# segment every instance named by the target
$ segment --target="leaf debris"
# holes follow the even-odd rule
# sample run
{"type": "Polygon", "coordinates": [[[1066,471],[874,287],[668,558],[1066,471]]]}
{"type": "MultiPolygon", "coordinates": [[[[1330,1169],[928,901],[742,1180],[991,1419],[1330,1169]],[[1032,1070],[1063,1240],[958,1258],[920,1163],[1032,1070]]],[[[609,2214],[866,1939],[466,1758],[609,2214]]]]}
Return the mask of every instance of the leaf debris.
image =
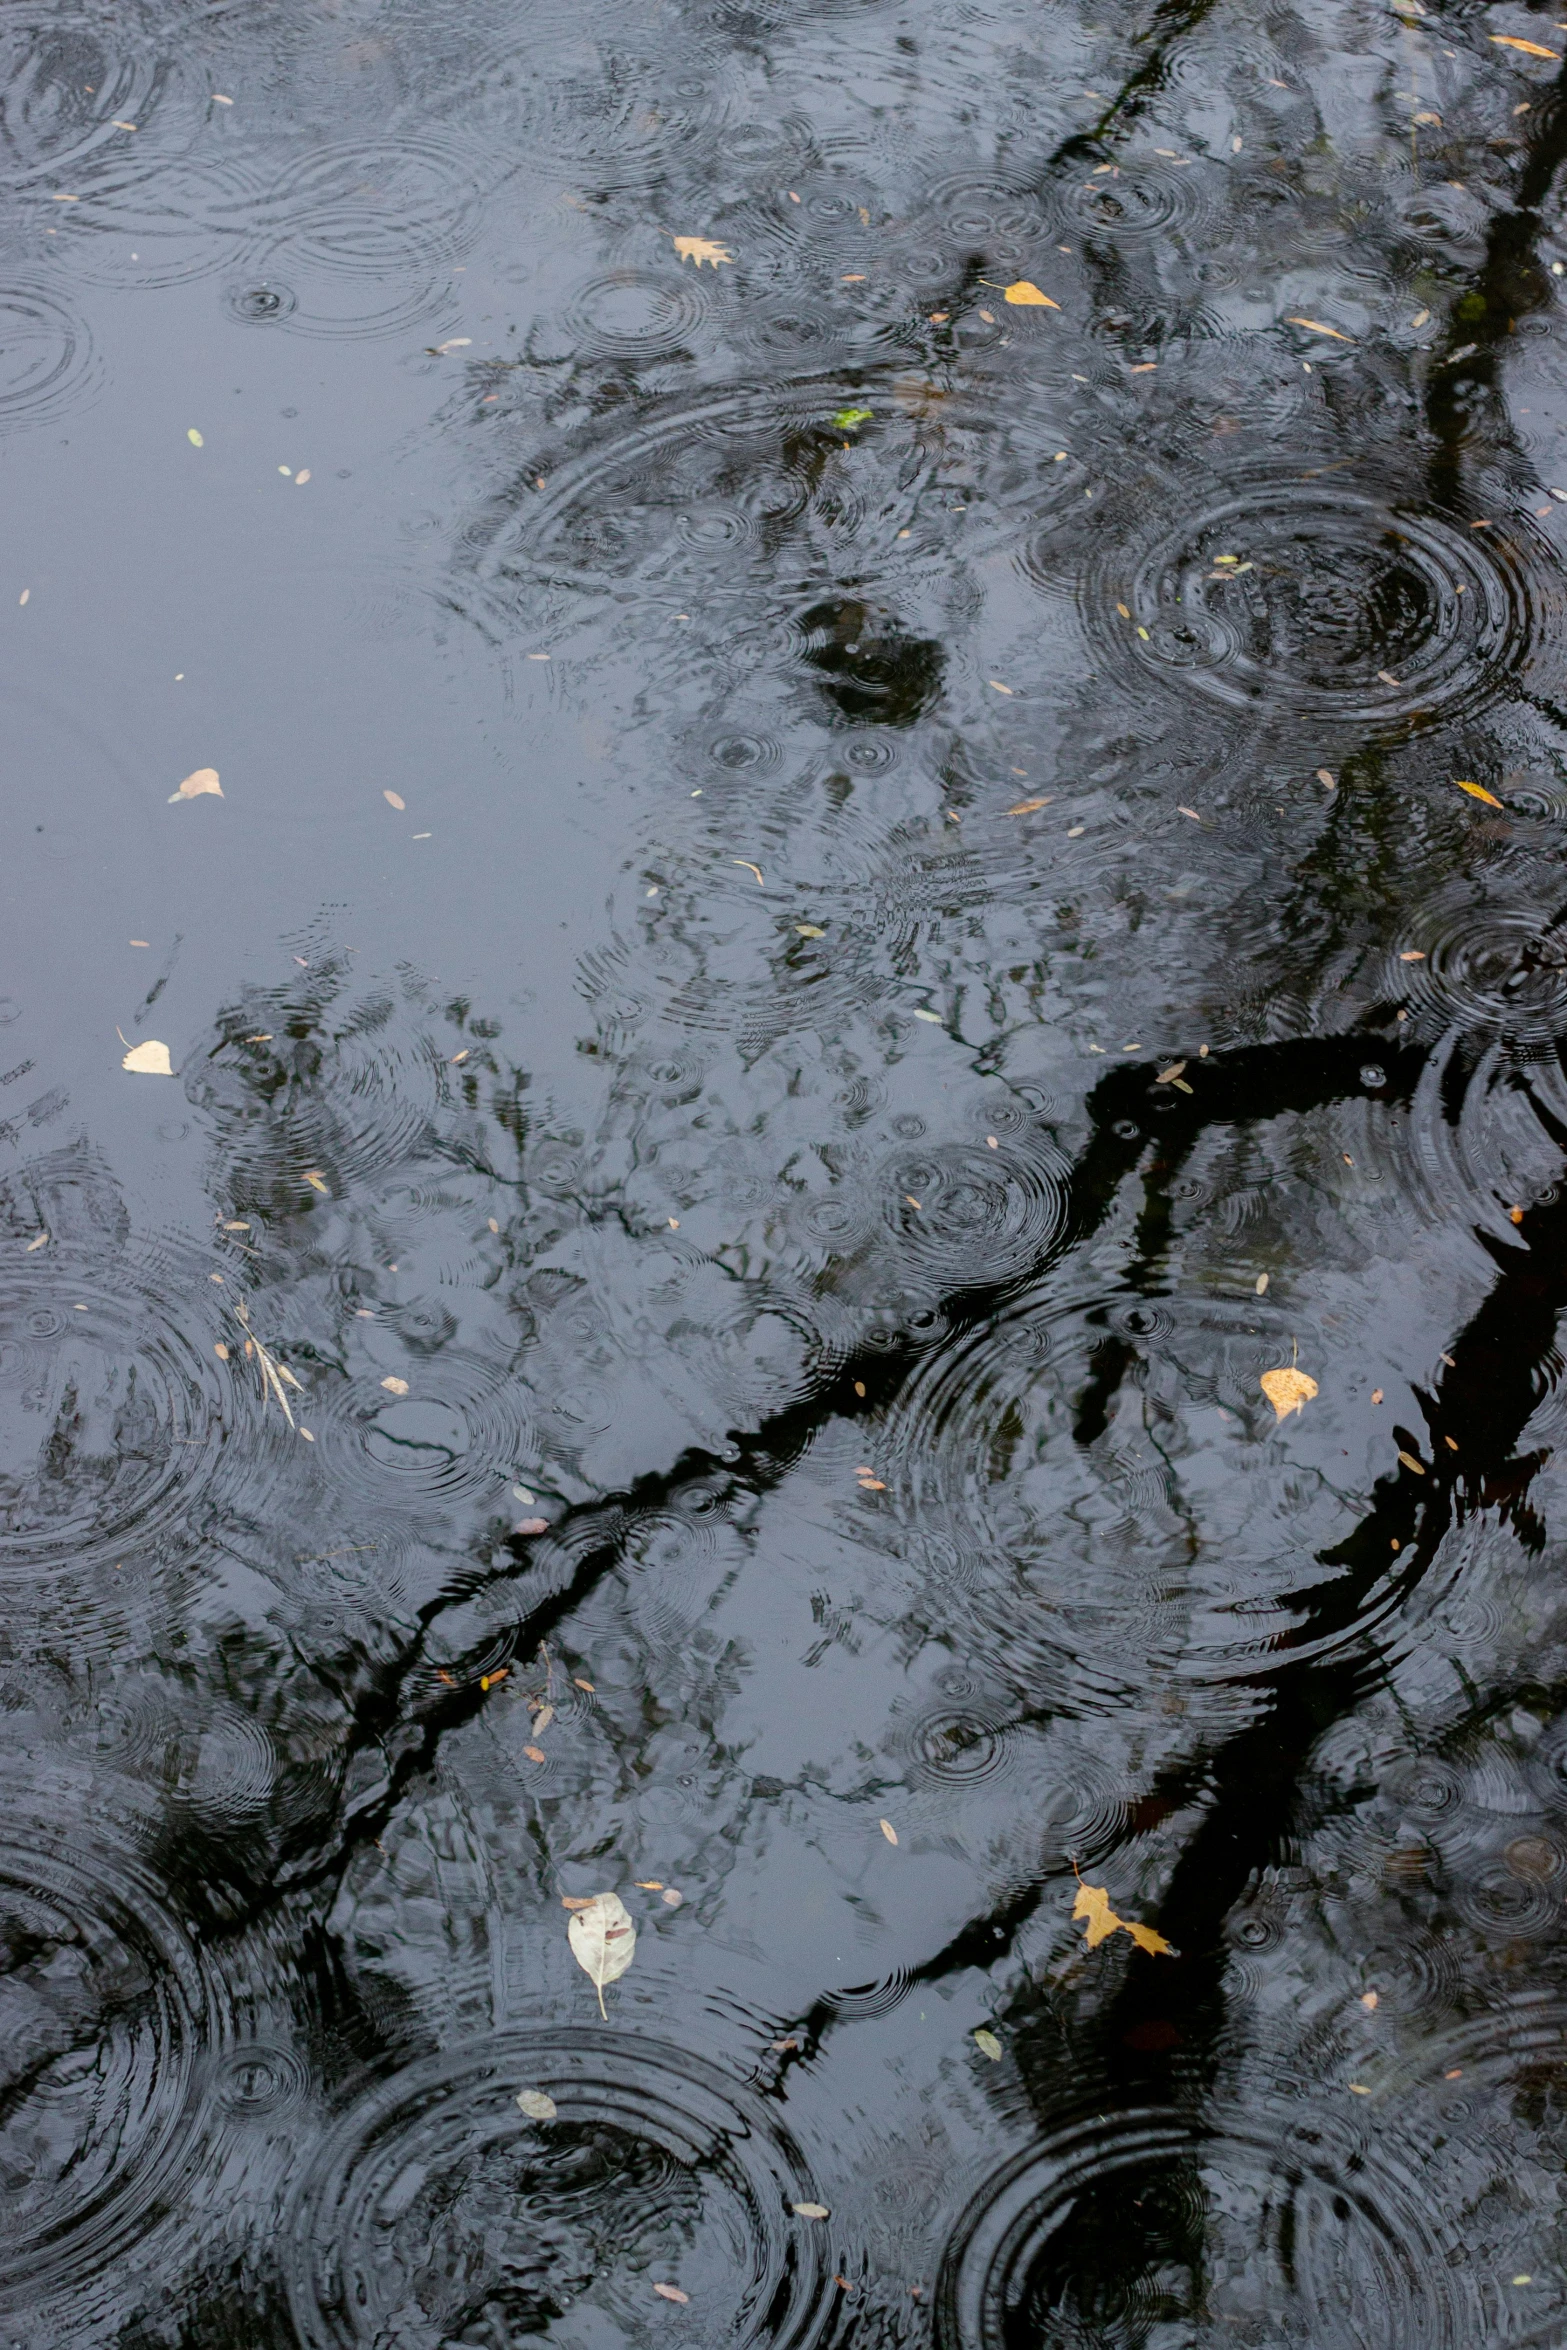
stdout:
{"type": "Polygon", "coordinates": [[[704,263],[709,263],[716,269],[721,264],[732,264],[734,260],[732,252],[720,242],[699,237],[685,236],[673,236],[673,242],[678,256],[682,261],[690,259],[699,270],[704,263]]]}
{"type": "Polygon", "coordinates": [[[618,1979],[630,1966],[635,1948],[635,1926],[619,1895],[611,1891],[589,1897],[584,1901],[566,1903],[572,1911],[567,1931],[573,1956],[595,1986],[602,2016],[607,2019],[603,1996],[604,1988],[618,1979]]]}
{"type": "Polygon", "coordinates": [[[1295,1412],[1303,1411],[1305,1402],[1314,1399],[1318,1393],[1318,1383],[1308,1374],[1293,1366],[1283,1366],[1263,1372],[1258,1383],[1276,1411],[1276,1426],[1295,1412]]]}
{"type": "Polygon", "coordinates": [[[1090,1950],[1118,1931],[1125,1931],[1140,1948],[1149,1953],[1175,1955],[1174,1947],[1155,1930],[1139,1922],[1124,1920],[1111,1909],[1107,1890],[1079,1880],[1079,1887],[1072,1914],[1073,1920],[1082,1919],[1086,1925],[1086,1945],[1090,1950]]]}
{"type": "Polygon", "coordinates": [[[183,779],[175,791],[169,797],[169,804],[205,795],[223,796],[218,771],[210,767],[203,767],[194,771],[183,779]]]}

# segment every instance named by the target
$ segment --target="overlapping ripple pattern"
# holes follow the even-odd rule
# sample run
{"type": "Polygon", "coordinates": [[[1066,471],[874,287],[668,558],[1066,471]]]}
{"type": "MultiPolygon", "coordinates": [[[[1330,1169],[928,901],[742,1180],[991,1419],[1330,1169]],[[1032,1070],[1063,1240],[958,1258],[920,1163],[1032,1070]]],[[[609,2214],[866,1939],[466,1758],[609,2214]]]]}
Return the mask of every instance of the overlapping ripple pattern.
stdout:
{"type": "Polygon", "coordinates": [[[1567,1614],[1562,1609],[1567,1273],[1567,43],[1540,9],[1083,0],[276,0],[267,8],[10,0],[0,16],[0,430],[7,916],[0,1036],[0,2344],[46,2350],[1162,2350],[1556,2350],[1567,2337],[1567,1614]]]}

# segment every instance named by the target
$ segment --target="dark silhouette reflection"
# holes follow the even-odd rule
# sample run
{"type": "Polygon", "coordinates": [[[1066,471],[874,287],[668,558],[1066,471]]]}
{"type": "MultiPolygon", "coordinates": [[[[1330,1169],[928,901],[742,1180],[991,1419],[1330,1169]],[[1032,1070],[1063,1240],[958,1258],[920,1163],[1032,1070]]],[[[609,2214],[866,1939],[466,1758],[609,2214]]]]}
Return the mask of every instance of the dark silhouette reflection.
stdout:
{"type": "Polygon", "coordinates": [[[907,636],[891,616],[850,598],[813,605],[798,622],[805,639],[804,658],[822,678],[822,693],[845,722],[854,725],[912,726],[935,706],[941,691],[943,653],[936,640],[907,636]]]}

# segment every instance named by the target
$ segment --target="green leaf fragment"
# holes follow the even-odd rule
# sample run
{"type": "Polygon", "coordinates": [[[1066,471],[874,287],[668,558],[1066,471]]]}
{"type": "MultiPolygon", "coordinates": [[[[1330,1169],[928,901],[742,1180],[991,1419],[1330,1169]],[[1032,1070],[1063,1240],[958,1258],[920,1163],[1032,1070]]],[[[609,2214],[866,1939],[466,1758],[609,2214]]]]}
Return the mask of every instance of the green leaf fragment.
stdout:
{"type": "Polygon", "coordinates": [[[837,429],[846,431],[872,419],[873,413],[869,408],[849,406],[838,410],[831,418],[831,422],[837,429]]]}

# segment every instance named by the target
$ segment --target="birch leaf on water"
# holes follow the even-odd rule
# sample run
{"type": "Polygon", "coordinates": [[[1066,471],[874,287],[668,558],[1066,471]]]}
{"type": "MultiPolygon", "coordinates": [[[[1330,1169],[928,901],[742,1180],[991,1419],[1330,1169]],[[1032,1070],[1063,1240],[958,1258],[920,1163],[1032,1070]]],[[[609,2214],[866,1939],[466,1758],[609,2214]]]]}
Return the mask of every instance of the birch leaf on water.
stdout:
{"type": "Polygon", "coordinates": [[[123,1057],[122,1068],[135,1073],[154,1074],[172,1077],[173,1073],[168,1045],[160,1041],[150,1039],[129,1049],[123,1057]]]}
{"type": "Polygon", "coordinates": [[[1010,306],[1039,306],[1057,309],[1061,306],[1026,278],[1008,284],[1003,290],[1003,298],[1010,306]]]}
{"type": "Polygon", "coordinates": [[[1292,1366],[1282,1366],[1262,1373],[1259,1384],[1276,1411],[1276,1425],[1293,1413],[1303,1411],[1305,1402],[1314,1398],[1318,1392],[1318,1383],[1309,1375],[1292,1366]]]}
{"type": "Polygon", "coordinates": [[[636,1937],[633,1921],[618,1894],[606,1891],[591,1897],[569,1917],[568,1932],[572,1953],[598,1993],[601,2014],[607,2018],[603,1996],[604,1989],[625,1973],[633,1958],[636,1937]]]}

